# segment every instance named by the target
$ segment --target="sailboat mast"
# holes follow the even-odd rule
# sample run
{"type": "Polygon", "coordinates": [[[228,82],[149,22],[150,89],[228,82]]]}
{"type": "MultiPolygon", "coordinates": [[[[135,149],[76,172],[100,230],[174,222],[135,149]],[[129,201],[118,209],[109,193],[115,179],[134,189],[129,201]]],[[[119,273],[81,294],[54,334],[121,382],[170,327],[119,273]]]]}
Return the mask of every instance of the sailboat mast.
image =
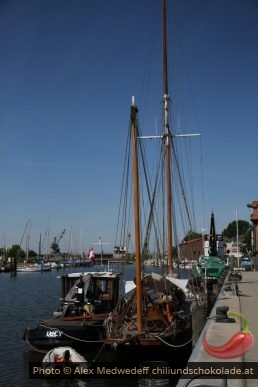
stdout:
{"type": "Polygon", "coordinates": [[[39,245],[38,251],[39,259],[40,261],[41,259],[41,251],[42,245],[41,234],[40,232],[39,245]]]}
{"type": "Polygon", "coordinates": [[[137,137],[138,132],[137,117],[138,110],[133,96],[131,107],[131,119],[132,141],[133,163],[133,176],[134,198],[134,211],[135,243],[136,265],[136,294],[137,318],[137,322],[138,334],[142,334],[142,301],[141,278],[141,260],[140,237],[140,223],[139,200],[139,181],[138,160],[137,137]]]}
{"type": "Polygon", "coordinates": [[[169,106],[170,100],[168,90],[168,82],[167,59],[167,33],[166,10],[166,0],[162,0],[162,4],[163,36],[163,103],[164,125],[165,156],[166,164],[166,185],[167,207],[167,243],[168,265],[168,274],[172,273],[173,259],[172,232],[172,201],[171,178],[171,170],[170,166],[171,152],[171,137],[169,123],[169,106]]]}

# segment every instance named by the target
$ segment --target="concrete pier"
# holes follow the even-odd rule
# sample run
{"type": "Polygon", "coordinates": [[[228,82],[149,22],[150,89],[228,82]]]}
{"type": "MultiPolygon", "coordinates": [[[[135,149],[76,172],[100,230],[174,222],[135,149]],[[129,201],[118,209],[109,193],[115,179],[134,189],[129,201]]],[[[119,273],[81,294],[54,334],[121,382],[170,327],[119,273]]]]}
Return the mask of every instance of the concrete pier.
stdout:
{"type": "MultiPolygon", "coordinates": [[[[254,272],[243,272],[243,276],[242,280],[239,284],[239,288],[240,312],[244,314],[247,318],[249,322],[252,332],[254,336],[254,344],[247,353],[243,355],[242,360],[244,362],[258,362],[258,271],[254,272]]],[[[258,386],[258,379],[247,379],[243,385],[246,386],[258,386]]]]}
{"type": "MultiPolygon", "coordinates": [[[[256,362],[258,368],[258,272],[242,272],[242,280],[236,283],[226,281],[210,314],[193,351],[188,363],[198,365],[208,362],[218,366],[223,365],[231,367],[237,364],[241,364],[244,369],[248,362],[256,362]],[[224,307],[228,307],[230,310],[242,313],[246,316],[254,337],[254,343],[248,352],[240,357],[232,359],[220,359],[210,356],[203,347],[202,340],[204,331],[206,331],[208,343],[213,346],[219,346],[225,344],[235,333],[239,332],[242,328],[240,319],[234,317],[235,322],[219,322],[218,314],[218,310],[224,307]]],[[[212,379],[195,376],[195,378],[181,378],[177,384],[177,387],[204,386],[227,386],[231,387],[235,386],[242,387],[248,386],[253,387],[258,385],[258,379],[252,379],[245,375],[239,375],[242,379],[224,378],[212,379]]]]}

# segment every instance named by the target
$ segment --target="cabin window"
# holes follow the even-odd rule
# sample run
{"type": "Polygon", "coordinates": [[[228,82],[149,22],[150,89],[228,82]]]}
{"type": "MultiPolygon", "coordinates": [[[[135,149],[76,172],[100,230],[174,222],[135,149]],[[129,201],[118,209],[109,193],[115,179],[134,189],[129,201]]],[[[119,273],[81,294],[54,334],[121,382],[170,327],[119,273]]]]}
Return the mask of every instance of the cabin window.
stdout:
{"type": "Polygon", "coordinates": [[[100,290],[102,293],[103,294],[110,294],[111,296],[112,292],[112,281],[103,279],[99,279],[98,281],[97,279],[97,286],[100,290]]]}

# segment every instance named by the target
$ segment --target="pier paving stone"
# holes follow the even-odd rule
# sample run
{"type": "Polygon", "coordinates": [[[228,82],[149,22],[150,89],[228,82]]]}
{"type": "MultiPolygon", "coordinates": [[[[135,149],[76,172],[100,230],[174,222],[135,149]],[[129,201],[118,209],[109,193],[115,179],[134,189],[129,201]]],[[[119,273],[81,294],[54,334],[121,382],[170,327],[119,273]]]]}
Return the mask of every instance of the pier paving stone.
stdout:
{"type": "MultiPolygon", "coordinates": [[[[247,353],[243,355],[242,359],[244,363],[253,362],[258,362],[258,271],[254,272],[243,272],[242,281],[238,283],[239,288],[240,312],[244,314],[249,321],[250,327],[254,336],[254,344],[247,353]]],[[[244,379],[244,385],[249,387],[258,386],[258,379],[244,379]]]]}
{"type": "MultiPolygon", "coordinates": [[[[221,363],[224,365],[240,362],[246,367],[248,367],[248,362],[258,362],[258,272],[242,272],[242,281],[238,282],[238,287],[239,291],[238,295],[231,292],[221,291],[216,302],[214,307],[196,344],[192,354],[188,361],[196,364],[204,362],[221,363]],[[235,323],[223,323],[215,322],[216,308],[223,306],[228,306],[230,310],[243,313],[249,322],[254,338],[254,344],[247,353],[240,357],[232,359],[217,359],[207,354],[202,345],[202,340],[203,332],[206,331],[208,343],[214,346],[219,346],[225,344],[235,333],[239,332],[242,328],[240,319],[235,318],[235,323]]],[[[218,386],[222,387],[221,381],[216,379],[206,380],[206,385],[204,379],[196,381],[183,380],[181,379],[176,386],[180,387],[197,385],[202,386],[218,386]]],[[[227,387],[251,387],[258,386],[258,379],[251,379],[247,377],[244,379],[228,379],[226,383],[227,387]]]]}

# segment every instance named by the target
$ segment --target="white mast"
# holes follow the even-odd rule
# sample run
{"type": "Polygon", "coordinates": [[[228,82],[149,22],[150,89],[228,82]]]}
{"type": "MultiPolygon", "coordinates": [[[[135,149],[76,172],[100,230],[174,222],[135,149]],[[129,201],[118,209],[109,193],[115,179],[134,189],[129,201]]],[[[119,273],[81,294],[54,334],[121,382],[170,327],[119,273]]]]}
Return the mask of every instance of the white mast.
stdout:
{"type": "Polygon", "coordinates": [[[236,210],[236,236],[237,240],[236,242],[237,248],[236,252],[237,250],[237,266],[239,269],[239,237],[238,222],[238,218],[237,207],[236,210]]]}

